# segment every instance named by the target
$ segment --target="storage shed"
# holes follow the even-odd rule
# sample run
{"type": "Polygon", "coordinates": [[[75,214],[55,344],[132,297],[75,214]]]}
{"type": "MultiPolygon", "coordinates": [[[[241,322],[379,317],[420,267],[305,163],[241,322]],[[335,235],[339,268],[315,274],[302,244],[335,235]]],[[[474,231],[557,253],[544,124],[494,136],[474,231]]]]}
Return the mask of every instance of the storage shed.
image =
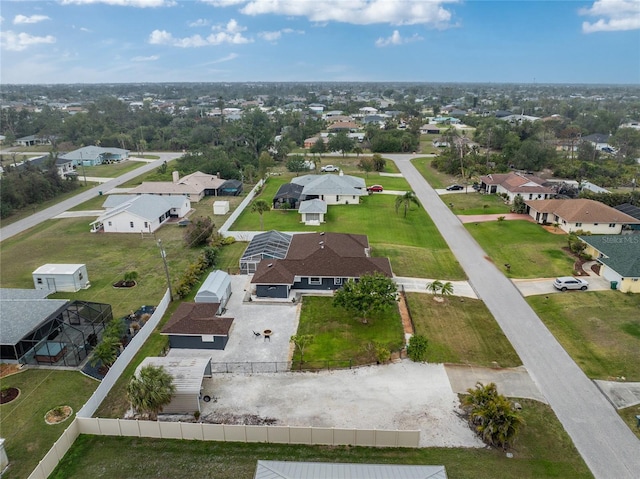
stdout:
{"type": "Polygon", "coordinates": [[[169,336],[169,343],[171,348],[184,349],[201,349],[224,350],[228,341],[230,332],[234,319],[221,317],[216,314],[220,307],[218,303],[191,303],[183,302],[178,307],[160,333],[169,336]]]}
{"type": "Polygon", "coordinates": [[[224,215],[228,213],[230,209],[229,202],[230,201],[215,201],[213,204],[213,214],[216,215],[224,215]]]}
{"type": "Polygon", "coordinates": [[[220,306],[217,314],[222,314],[223,311],[232,292],[231,289],[231,278],[226,272],[219,270],[215,270],[209,274],[196,294],[194,301],[197,303],[218,303],[220,306]]]}
{"type": "Polygon", "coordinates": [[[146,357],[141,363],[136,370],[135,375],[139,375],[141,368],[151,365],[158,367],[163,367],[168,374],[172,376],[174,385],[176,389],[174,394],[170,403],[163,408],[162,414],[192,414],[196,411],[200,411],[200,393],[202,386],[202,381],[204,377],[211,377],[211,358],[171,357],[146,357]]]}
{"type": "Polygon", "coordinates": [[[86,265],[84,264],[45,264],[37,269],[32,273],[35,289],[47,290],[53,292],[76,292],[82,289],[87,289],[90,285],[86,265]]]}

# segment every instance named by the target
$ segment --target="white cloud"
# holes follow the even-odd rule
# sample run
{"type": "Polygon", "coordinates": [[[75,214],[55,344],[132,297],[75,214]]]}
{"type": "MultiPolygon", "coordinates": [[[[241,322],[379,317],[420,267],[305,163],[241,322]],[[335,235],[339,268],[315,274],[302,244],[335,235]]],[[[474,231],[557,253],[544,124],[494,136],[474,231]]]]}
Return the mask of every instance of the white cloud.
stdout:
{"type": "Polygon", "coordinates": [[[386,38],[381,37],[376,40],[375,45],[378,47],[385,47],[391,45],[400,45],[417,41],[424,39],[416,34],[410,37],[403,38],[400,34],[398,30],[394,30],[394,31],[390,37],[386,38]]]}
{"type": "MultiPolygon", "coordinates": [[[[444,8],[444,4],[459,3],[459,0],[406,0],[400,1],[378,0],[327,0],[321,1],[279,0],[245,0],[244,4],[240,11],[247,15],[277,14],[298,17],[307,17],[310,21],[320,23],[332,21],[361,25],[376,24],[410,25],[419,24],[432,25],[438,27],[447,27],[451,20],[451,12],[444,8]]],[[[208,2],[217,5],[224,4],[226,7],[229,3],[222,0],[208,2]]]]}
{"type": "Polygon", "coordinates": [[[154,30],[149,37],[149,43],[154,44],[161,44],[184,48],[189,48],[216,45],[227,43],[232,44],[245,44],[253,42],[253,40],[243,36],[241,32],[247,29],[239,25],[236,21],[232,19],[226,24],[217,25],[211,28],[215,32],[204,38],[199,35],[183,38],[175,38],[171,33],[164,30],[154,30]]]}
{"type": "Polygon", "coordinates": [[[247,0],[199,0],[203,3],[211,4],[212,5],[218,7],[226,7],[246,3],[247,0]]]}
{"type": "Polygon", "coordinates": [[[640,29],[640,3],[636,0],[596,0],[590,8],[584,8],[579,10],[580,15],[595,17],[600,17],[594,22],[583,21],[582,30],[585,33],[590,33],[606,31],[623,31],[640,29]]]}
{"type": "Polygon", "coordinates": [[[212,30],[217,31],[221,31],[232,34],[241,32],[246,30],[246,28],[239,25],[235,19],[231,19],[227,24],[220,24],[212,27],[212,30]]]}
{"type": "Polygon", "coordinates": [[[198,19],[188,24],[189,27],[202,27],[207,26],[209,25],[209,21],[205,19],[198,19]]]}
{"type": "Polygon", "coordinates": [[[304,34],[305,32],[301,30],[294,30],[290,28],[287,28],[276,31],[268,31],[258,32],[258,36],[263,39],[270,42],[275,42],[281,38],[283,34],[292,34],[290,33],[304,34]]]}
{"type": "Polygon", "coordinates": [[[16,15],[13,21],[13,24],[33,24],[41,22],[46,20],[50,20],[50,17],[43,15],[34,15],[30,16],[20,15],[16,15]]]}
{"type": "Polygon", "coordinates": [[[64,5],[73,5],[104,4],[118,6],[145,8],[150,8],[170,6],[174,6],[177,4],[175,0],[63,0],[60,2],[64,5]]]}
{"type": "Polygon", "coordinates": [[[232,53],[228,55],[219,59],[208,62],[201,65],[201,66],[205,66],[223,63],[236,59],[239,55],[235,53],[232,53]]]}
{"type": "Polygon", "coordinates": [[[52,35],[42,36],[34,36],[23,32],[21,33],[16,33],[12,31],[7,31],[3,32],[0,32],[0,46],[4,49],[10,51],[22,51],[33,45],[42,44],[51,44],[56,42],[56,38],[52,35]]]}
{"type": "Polygon", "coordinates": [[[157,55],[152,55],[146,57],[142,56],[138,56],[131,58],[131,61],[136,62],[146,62],[155,61],[161,58],[157,55]]]}

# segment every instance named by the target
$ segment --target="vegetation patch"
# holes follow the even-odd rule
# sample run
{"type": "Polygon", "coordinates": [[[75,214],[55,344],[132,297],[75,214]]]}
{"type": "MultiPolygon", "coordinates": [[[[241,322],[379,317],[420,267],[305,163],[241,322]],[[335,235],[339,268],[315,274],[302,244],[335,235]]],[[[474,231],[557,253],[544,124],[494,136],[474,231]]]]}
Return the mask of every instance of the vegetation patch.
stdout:
{"type": "Polygon", "coordinates": [[[432,363],[454,363],[484,366],[495,366],[495,362],[501,367],[514,367],[522,364],[517,354],[493,317],[482,301],[466,298],[451,297],[442,303],[433,301],[431,294],[417,293],[407,293],[407,300],[415,327],[415,333],[428,339],[426,361],[432,363]]]}
{"type": "Polygon", "coordinates": [[[640,305],[640,295],[629,295],[614,291],[594,291],[573,295],[562,294],[543,296],[533,296],[526,299],[568,353],[589,377],[594,379],[611,380],[624,377],[628,381],[640,381],[640,363],[637,358],[640,347],[640,323],[637,318],[640,305]]]}
{"type": "Polygon", "coordinates": [[[505,214],[509,213],[511,209],[509,205],[505,204],[503,199],[497,195],[480,194],[469,187],[469,193],[460,193],[441,197],[443,201],[449,204],[454,204],[451,208],[454,214],[459,215],[474,215],[497,214],[505,214]]]}
{"type": "Polygon", "coordinates": [[[61,423],[65,421],[70,417],[74,410],[69,406],[63,405],[65,406],[58,406],[46,412],[44,419],[47,425],[53,425],[61,423]]]}
{"type": "Polygon", "coordinates": [[[3,387],[0,392],[0,405],[9,403],[17,399],[20,394],[20,389],[13,387],[3,387]]]}
{"type": "Polygon", "coordinates": [[[427,182],[434,188],[439,189],[443,188],[457,181],[457,177],[440,172],[430,165],[434,158],[417,158],[410,161],[416,168],[427,182]]]}

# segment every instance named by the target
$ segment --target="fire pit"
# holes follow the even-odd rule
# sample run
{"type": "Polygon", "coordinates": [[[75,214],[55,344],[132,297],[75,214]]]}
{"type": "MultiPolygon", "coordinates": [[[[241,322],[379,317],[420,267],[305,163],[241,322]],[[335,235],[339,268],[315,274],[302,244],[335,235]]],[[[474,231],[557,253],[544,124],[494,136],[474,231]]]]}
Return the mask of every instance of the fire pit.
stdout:
{"type": "Polygon", "coordinates": [[[273,333],[272,330],[268,329],[267,329],[263,331],[263,335],[265,340],[267,340],[267,338],[270,342],[270,338],[273,333]]]}

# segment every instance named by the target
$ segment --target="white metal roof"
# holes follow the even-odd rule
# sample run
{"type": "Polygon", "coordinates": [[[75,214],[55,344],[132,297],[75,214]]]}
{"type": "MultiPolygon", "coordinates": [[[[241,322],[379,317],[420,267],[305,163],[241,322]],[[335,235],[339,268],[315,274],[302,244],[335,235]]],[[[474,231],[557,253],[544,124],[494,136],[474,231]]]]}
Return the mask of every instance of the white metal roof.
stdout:
{"type": "Polygon", "coordinates": [[[204,374],[212,358],[178,357],[146,357],[137,368],[135,374],[138,375],[142,367],[152,365],[157,367],[162,366],[173,378],[173,382],[176,388],[176,394],[183,393],[188,393],[199,394],[201,387],[204,374]]]}
{"type": "Polygon", "coordinates": [[[85,266],[85,264],[45,264],[36,269],[33,274],[47,275],[45,274],[73,274],[80,268],[85,266]]]}

